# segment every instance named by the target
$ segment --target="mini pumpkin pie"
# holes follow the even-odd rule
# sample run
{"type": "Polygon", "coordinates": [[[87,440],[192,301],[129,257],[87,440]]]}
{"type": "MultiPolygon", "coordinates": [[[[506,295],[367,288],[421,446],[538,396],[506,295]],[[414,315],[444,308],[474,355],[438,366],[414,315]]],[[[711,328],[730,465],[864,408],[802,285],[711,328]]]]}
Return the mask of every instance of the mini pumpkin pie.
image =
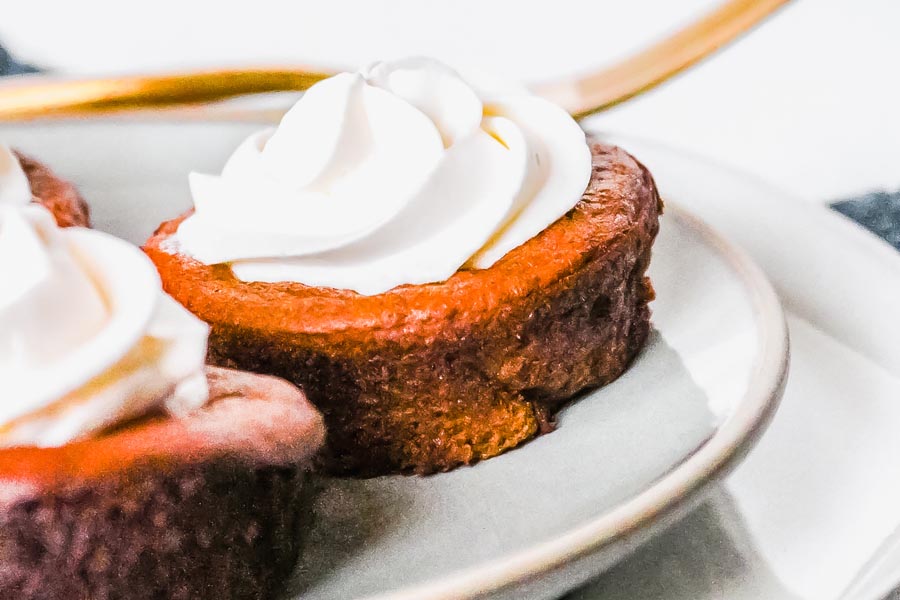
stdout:
{"type": "Polygon", "coordinates": [[[0,205],[0,381],[4,387],[0,418],[0,597],[21,599],[70,598],[266,598],[283,584],[298,555],[298,530],[304,510],[298,500],[307,466],[324,439],[322,419],[297,388],[281,379],[204,366],[207,327],[162,292],[154,267],[138,249],[105,234],[82,228],[60,229],[44,207],[0,205]]]}
{"type": "Polygon", "coordinates": [[[90,227],[89,208],[73,184],[56,176],[48,167],[34,159],[12,150],[7,146],[0,144],[0,205],[14,203],[21,205],[32,202],[40,204],[49,210],[61,227],[75,226],[90,227]]]}
{"type": "Polygon", "coordinates": [[[652,287],[645,276],[662,206],[650,172],[622,149],[591,141],[565,111],[516,87],[476,78],[465,79],[444,65],[427,59],[408,59],[336,76],[316,85],[287,113],[278,128],[255,133],[236,150],[220,176],[191,174],[194,211],[161,225],[144,247],[160,272],[165,290],[211,326],[209,358],[215,364],[278,375],[299,384],[325,416],[328,432],[323,465],[332,472],[361,475],[442,471],[499,454],[554,428],[553,413],[582,391],[611,382],[624,371],[648,338],[652,287]]]}

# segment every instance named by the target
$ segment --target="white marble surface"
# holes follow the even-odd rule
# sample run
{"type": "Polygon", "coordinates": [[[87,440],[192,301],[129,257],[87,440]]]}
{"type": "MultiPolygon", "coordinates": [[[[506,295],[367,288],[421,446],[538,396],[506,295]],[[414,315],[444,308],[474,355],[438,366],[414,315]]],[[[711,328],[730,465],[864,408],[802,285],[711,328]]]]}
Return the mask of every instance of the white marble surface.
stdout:
{"type": "MultiPolygon", "coordinates": [[[[20,57],[64,72],[95,73],[146,71],[205,65],[265,63],[298,63],[351,66],[374,59],[412,53],[428,54],[456,62],[481,64],[527,81],[543,80],[587,70],[605,64],[715,4],[716,0],[637,0],[629,3],[609,0],[559,0],[551,4],[510,0],[440,2],[417,0],[334,0],[328,3],[281,0],[256,0],[252,3],[222,3],[211,0],[159,0],[137,4],[98,0],[63,3],[53,0],[31,0],[4,4],[0,38],[20,57]]],[[[874,189],[900,187],[900,5],[897,0],[796,0],[765,26],[685,76],[621,108],[598,117],[600,127],[652,139],[714,157],[755,174],[806,200],[825,201],[874,189]]]]}

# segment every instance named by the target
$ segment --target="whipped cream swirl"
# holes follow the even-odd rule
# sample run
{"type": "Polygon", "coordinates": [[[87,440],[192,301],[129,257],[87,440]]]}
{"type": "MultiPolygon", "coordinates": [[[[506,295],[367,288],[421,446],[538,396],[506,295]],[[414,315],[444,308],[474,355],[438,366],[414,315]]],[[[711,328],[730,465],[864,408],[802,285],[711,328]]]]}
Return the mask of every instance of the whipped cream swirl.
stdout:
{"type": "Polygon", "coordinates": [[[22,206],[32,201],[32,195],[30,183],[17,157],[8,146],[0,143],[0,206],[22,206]]]}
{"type": "Polygon", "coordinates": [[[208,328],[164,293],[152,262],[136,248],[107,234],[80,228],[59,229],[49,211],[37,205],[22,206],[21,188],[14,198],[4,177],[0,208],[0,379],[4,386],[4,402],[0,404],[0,446],[56,446],[100,432],[115,424],[160,408],[181,414],[207,401],[203,369],[208,328]]]}
{"type": "Polygon", "coordinates": [[[591,175],[591,155],[582,130],[565,111],[545,100],[511,86],[473,84],[448,67],[431,59],[416,58],[376,64],[363,72],[338,74],[311,87],[275,128],[254,133],[236,149],[220,176],[192,173],[189,179],[196,212],[181,223],[176,235],[178,249],[207,264],[229,263],[236,277],[244,281],[293,282],[377,294],[403,284],[421,284],[446,280],[461,267],[486,268],[568,212],[580,200],[591,175]]]}

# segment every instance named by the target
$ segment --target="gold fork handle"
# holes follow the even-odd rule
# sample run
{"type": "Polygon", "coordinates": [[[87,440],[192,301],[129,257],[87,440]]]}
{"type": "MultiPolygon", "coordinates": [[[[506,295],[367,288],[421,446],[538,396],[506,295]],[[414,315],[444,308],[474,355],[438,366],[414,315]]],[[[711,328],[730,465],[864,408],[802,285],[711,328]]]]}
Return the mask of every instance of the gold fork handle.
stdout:
{"type": "Polygon", "coordinates": [[[708,56],[751,29],[776,10],[786,4],[790,0],[730,0],[674,34],[607,69],[574,81],[553,83],[535,88],[537,93],[552,100],[566,109],[578,119],[615,106],[653,88],[708,56]]]}
{"type": "MultiPolygon", "coordinates": [[[[160,108],[204,103],[245,95],[270,92],[305,90],[331,73],[298,69],[256,69],[252,70],[220,70],[158,76],[140,76],[74,81],[42,79],[33,84],[25,80],[0,86],[0,120],[28,119],[51,116],[74,116],[115,111],[160,108]]],[[[730,0],[668,38],[605,70],[577,80],[541,86],[535,91],[561,105],[578,118],[609,108],[652,88],[707,56],[752,27],[790,0],[730,0]]]]}
{"type": "Polygon", "coordinates": [[[207,103],[244,95],[273,92],[304,90],[332,74],[298,69],[244,69],[240,70],[219,70],[158,76],[149,75],[87,80],[42,80],[33,84],[24,79],[0,88],[0,119],[11,120],[58,116],[75,116],[95,113],[160,108],[207,103]]]}

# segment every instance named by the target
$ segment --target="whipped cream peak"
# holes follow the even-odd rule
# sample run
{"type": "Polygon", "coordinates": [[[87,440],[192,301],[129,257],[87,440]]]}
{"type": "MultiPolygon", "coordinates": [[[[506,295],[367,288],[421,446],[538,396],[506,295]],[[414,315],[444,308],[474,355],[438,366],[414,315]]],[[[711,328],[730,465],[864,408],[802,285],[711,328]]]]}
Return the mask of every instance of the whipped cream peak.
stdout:
{"type": "Polygon", "coordinates": [[[591,156],[583,131],[563,109],[511,85],[473,85],[448,66],[422,57],[375,64],[358,73],[343,73],[314,85],[287,113],[278,127],[253,134],[233,153],[220,176],[190,174],[195,213],[180,224],[176,237],[179,249],[207,264],[230,263],[235,276],[246,281],[291,281],[376,295],[402,284],[421,284],[446,280],[462,267],[486,268],[554,222],[579,202],[591,175],[591,156]]]}
{"type": "Polygon", "coordinates": [[[371,86],[385,90],[416,108],[428,117],[441,134],[445,148],[449,148],[456,141],[470,134],[479,127],[483,114],[483,105],[475,90],[452,68],[433,60],[420,57],[413,57],[390,62],[377,62],[365,69],[362,75],[371,86]]]}
{"type": "Polygon", "coordinates": [[[35,204],[22,207],[0,206],[0,271],[5,279],[0,291],[0,380],[4,383],[6,401],[0,405],[0,445],[57,445],[90,435],[115,423],[173,403],[181,413],[184,405],[196,406],[206,400],[194,387],[186,399],[176,389],[185,381],[202,374],[208,328],[162,292],[160,280],[151,262],[140,250],[107,234],[80,228],[59,229],[49,211],[35,204]]]}
{"type": "Polygon", "coordinates": [[[21,206],[31,202],[32,194],[30,184],[18,158],[7,145],[0,144],[0,206],[8,205],[21,206]]]}
{"type": "Polygon", "coordinates": [[[32,370],[59,363],[73,347],[78,347],[96,335],[107,319],[108,309],[105,299],[56,226],[51,215],[35,206],[16,209],[9,207],[0,208],[0,270],[5,282],[0,291],[0,341],[0,371],[5,382],[11,382],[17,394],[34,394],[49,382],[39,380],[31,383],[32,370]]]}

